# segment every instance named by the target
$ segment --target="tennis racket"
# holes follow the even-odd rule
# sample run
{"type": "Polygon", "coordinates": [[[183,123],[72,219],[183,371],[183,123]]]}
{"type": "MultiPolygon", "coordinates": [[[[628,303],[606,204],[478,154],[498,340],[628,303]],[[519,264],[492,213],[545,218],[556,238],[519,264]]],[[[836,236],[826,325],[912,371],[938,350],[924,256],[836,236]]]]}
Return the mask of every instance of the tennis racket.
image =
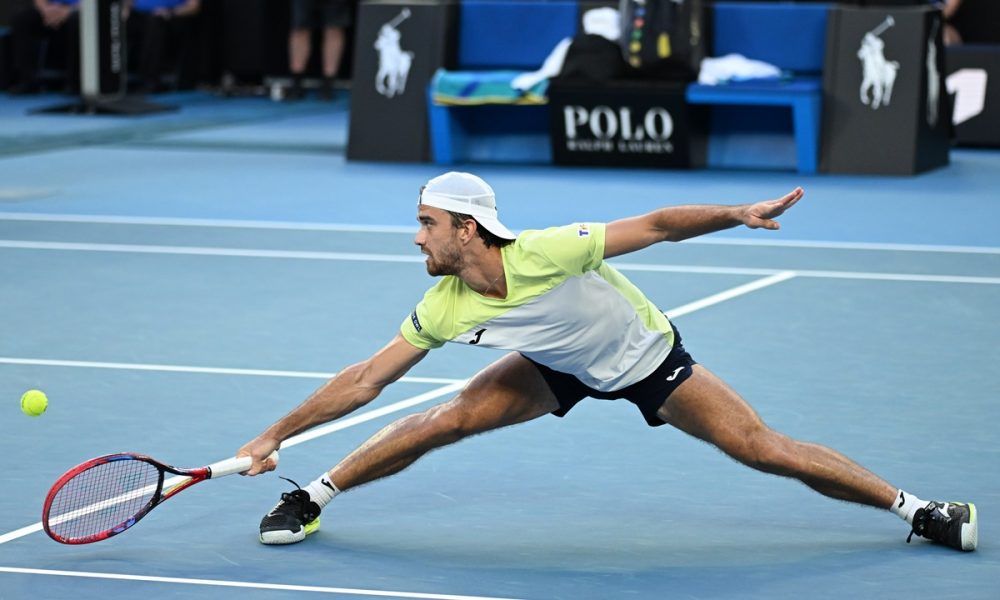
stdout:
{"type": "MultiPolygon", "coordinates": [[[[247,471],[253,462],[250,457],[229,458],[201,468],[183,469],[163,464],[148,456],[131,453],[117,453],[91,459],[69,470],[58,479],[50,490],[44,502],[42,524],[45,532],[55,541],[66,544],[84,544],[102,541],[118,534],[133,526],[159,504],[199,482],[247,471]],[[167,479],[168,473],[176,476],[167,479]]],[[[277,461],[278,456],[276,451],[270,457],[277,461]]]]}

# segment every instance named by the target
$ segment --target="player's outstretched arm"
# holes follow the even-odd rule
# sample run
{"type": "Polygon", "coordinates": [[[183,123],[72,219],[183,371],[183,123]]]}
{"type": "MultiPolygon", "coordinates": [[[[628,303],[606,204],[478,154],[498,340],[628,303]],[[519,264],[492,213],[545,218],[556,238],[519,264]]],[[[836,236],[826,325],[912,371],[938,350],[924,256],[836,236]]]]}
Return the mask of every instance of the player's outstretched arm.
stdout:
{"type": "Polygon", "coordinates": [[[779,223],[774,220],[802,198],[804,191],[799,187],[780,198],[751,204],[726,206],[722,205],[693,205],[662,208],[640,216],[613,221],[607,225],[604,257],[609,258],[638,250],[663,241],[678,241],[742,225],[752,228],[779,229],[779,223]]]}
{"type": "Polygon", "coordinates": [[[365,405],[378,396],[384,387],[400,378],[426,355],[427,351],[415,347],[398,334],[392,341],[368,359],[346,368],[325,383],[300,405],[241,448],[235,456],[253,456],[253,466],[244,474],[254,475],[275,469],[276,465],[269,455],[280,447],[281,442],[314,426],[334,420],[350,413],[365,405]]]}

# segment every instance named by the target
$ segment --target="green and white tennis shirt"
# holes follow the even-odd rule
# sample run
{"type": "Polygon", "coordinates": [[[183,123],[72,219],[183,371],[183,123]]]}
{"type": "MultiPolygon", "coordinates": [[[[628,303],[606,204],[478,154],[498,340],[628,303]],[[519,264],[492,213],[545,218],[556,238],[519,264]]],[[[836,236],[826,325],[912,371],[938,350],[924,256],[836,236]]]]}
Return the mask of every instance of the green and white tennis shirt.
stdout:
{"type": "Polygon", "coordinates": [[[615,391],[644,379],[664,361],[674,345],[673,329],[666,317],[631,282],[604,261],[605,223],[589,223],[522,232],[513,243],[501,249],[508,293],[505,299],[482,296],[455,276],[446,276],[429,290],[401,327],[401,335],[416,347],[429,350],[450,342],[516,351],[556,371],[575,375],[583,384],[601,391],[615,391]]]}

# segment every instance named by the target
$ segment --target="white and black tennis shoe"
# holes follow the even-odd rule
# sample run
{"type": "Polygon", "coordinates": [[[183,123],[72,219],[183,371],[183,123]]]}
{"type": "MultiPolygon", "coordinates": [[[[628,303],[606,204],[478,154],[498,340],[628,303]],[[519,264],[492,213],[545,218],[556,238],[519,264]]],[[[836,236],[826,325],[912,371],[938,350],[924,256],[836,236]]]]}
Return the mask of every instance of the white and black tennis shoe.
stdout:
{"type": "Polygon", "coordinates": [[[308,493],[300,488],[290,492],[282,493],[281,499],[273,509],[263,518],[260,524],[260,542],[269,545],[279,545],[296,543],[302,541],[309,534],[317,530],[320,525],[320,514],[321,510],[318,504],[312,501],[308,493]]]}
{"type": "Polygon", "coordinates": [[[978,524],[976,506],[971,503],[937,502],[932,501],[922,508],[916,510],[912,525],[912,530],[907,539],[908,544],[914,534],[953,548],[965,551],[972,551],[976,549],[978,540],[978,524]]]}

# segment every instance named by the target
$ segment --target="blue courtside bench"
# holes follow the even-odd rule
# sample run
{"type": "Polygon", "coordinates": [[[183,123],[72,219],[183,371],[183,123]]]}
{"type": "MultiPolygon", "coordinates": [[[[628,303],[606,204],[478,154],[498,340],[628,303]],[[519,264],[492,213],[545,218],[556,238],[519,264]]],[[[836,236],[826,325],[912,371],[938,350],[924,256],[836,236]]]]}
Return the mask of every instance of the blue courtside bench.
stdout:
{"type": "MultiPolygon", "coordinates": [[[[433,161],[440,164],[468,161],[548,162],[551,158],[548,116],[543,89],[517,96],[508,84],[517,74],[537,70],[560,40],[576,35],[580,10],[577,0],[461,0],[459,6],[455,69],[438,71],[428,87],[428,122],[433,161]]],[[[787,74],[779,80],[744,82],[715,86],[691,84],[685,93],[689,104],[711,105],[713,137],[716,130],[726,133],[731,125],[769,127],[773,118],[779,125],[780,153],[756,146],[742,153],[757,157],[774,155],[781,164],[794,161],[800,172],[817,172],[822,104],[822,74],[825,56],[827,15],[832,5],[821,3],[761,2],[719,2],[706,6],[708,26],[713,33],[709,56],[720,56],[733,53],[774,64],[787,74]],[[793,132],[794,149],[789,147],[788,128],[793,132]]],[[[709,166],[731,166],[712,160],[711,142],[709,166]]]]}
{"type": "Polygon", "coordinates": [[[716,85],[690,84],[685,95],[689,103],[706,105],[786,107],[790,109],[797,167],[800,172],[816,173],[818,164],[822,106],[822,75],[825,54],[827,18],[831,5],[819,3],[762,2],[758,3],[716,2],[706,15],[712,31],[710,56],[718,57],[733,53],[775,65],[788,75],[776,80],[755,80],[716,85]]]}
{"type": "Polygon", "coordinates": [[[579,15],[577,0],[461,0],[459,6],[456,69],[439,70],[428,86],[428,118],[432,157],[437,164],[474,160],[500,160],[514,162],[550,162],[551,152],[548,135],[549,124],[543,83],[525,94],[516,94],[508,84],[519,74],[538,70],[561,39],[575,36],[579,15]]]}

